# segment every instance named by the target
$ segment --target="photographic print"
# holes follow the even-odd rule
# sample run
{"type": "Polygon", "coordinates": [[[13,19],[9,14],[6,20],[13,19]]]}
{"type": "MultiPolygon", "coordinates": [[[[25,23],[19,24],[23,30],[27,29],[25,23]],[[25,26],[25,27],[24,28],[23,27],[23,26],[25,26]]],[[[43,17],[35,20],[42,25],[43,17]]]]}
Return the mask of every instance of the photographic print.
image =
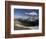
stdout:
{"type": "Polygon", "coordinates": [[[39,29],[39,9],[18,9],[14,8],[14,30],[30,30],[35,29],[39,29]]]}
{"type": "Polygon", "coordinates": [[[10,1],[5,1],[5,38],[12,38],[25,37],[29,37],[40,36],[44,36],[45,34],[45,29],[44,31],[45,27],[45,4],[44,3],[40,3],[30,2],[24,2],[10,1]]]}
{"type": "Polygon", "coordinates": [[[40,32],[41,33],[42,32],[41,28],[42,30],[42,24],[41,26],[42,22],[42,19],[41,21],[42,17],[41,14],[42,16],[42,8],[37,6],[27,6],[15,5],[11,5],[11,30],[12,34],[22,34],[26,33],[24,34],[29,33],[36,33],[40,32]],[[39,20],[39,18],[40,18],[40,19],[39,20]]]}

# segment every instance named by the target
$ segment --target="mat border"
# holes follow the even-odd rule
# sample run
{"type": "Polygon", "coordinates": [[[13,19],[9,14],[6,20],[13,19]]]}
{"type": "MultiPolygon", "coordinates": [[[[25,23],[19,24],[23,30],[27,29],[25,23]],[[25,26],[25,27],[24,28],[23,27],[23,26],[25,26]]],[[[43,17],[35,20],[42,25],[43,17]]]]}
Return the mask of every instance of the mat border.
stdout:
{"type": "Polygon", "coordinates": [[[45,34],[45,3],[41,3],[29,2],[24,2],[12,1],[5,1],[5,38],[12,38],[25,37],[29,37],[40,36],[44,36],[45,34]],[[42,8],[42,33],[35,33],[23,34],[12,34],[11,36],[10,32],[12,31],[10,31],[11,27],[10,29],[11,25],[10,27],[11,22],[10,24],[11,20],[11,13],[10,9],[11,11],[10,6],[12,5],[18,5],[31,6],[41,6],[42,8]]]}

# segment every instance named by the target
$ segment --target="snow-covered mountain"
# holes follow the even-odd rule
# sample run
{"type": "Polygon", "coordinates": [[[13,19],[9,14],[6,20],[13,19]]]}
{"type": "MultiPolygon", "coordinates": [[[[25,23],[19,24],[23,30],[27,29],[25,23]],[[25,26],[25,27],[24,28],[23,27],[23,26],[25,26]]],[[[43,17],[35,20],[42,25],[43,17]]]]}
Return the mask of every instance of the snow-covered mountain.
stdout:
{"type": "Polygon", "coordinates": [[[15,19],[27,20],[28,21],[34,21],[38,19],[39,18],[36,12],[33,12],[29,13],[24,13],[27,15],[23,16],[18,16],[16,17],[15,15],[15,19]],[[33,18],[35,19],[32,20],[32,16],[35,16],[33,18]]]}

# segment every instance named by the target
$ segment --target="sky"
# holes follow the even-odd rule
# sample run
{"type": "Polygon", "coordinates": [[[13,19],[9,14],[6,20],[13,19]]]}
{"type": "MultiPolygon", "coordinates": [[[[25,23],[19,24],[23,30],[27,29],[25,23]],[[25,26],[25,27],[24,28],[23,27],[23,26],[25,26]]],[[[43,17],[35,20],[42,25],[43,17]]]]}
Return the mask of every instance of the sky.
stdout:
{"type": "Polygon", "coordinates": [[[24,17],[22,16],[27,16],[28,14],[29,13],[35,12],[35,13],[39,14],[39,10],[37,9],[14,9],[14,16],[19,17],[20,16],[24,17]],[[25,14],[26,12],[27,14],[25,14]]]}

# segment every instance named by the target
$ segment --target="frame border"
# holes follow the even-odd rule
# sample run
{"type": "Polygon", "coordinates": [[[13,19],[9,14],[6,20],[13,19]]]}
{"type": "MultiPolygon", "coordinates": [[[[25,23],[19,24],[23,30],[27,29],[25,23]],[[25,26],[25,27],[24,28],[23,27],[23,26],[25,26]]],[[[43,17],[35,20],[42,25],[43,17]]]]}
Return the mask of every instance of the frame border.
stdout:
{"type": "Polygon", "coordinates": [[[29,2],[25,2],[13,1],[5,1],[5,38],[12,38],[25,37],[31,37],[40,36],[44,36],[45,34],[45,4],[43,3],[29,2]],[[11,22],[10,24],[11,20],[11,11],[9,10],[11,10],[10,6],[12,5],[18,5],[31,6],[41,6],[42,8],[42,33],[35,33],[23,34],[10,34],[11,30],[10,32],[11,27],[10,29],[11,25],[10,26],[11,22]]]}

